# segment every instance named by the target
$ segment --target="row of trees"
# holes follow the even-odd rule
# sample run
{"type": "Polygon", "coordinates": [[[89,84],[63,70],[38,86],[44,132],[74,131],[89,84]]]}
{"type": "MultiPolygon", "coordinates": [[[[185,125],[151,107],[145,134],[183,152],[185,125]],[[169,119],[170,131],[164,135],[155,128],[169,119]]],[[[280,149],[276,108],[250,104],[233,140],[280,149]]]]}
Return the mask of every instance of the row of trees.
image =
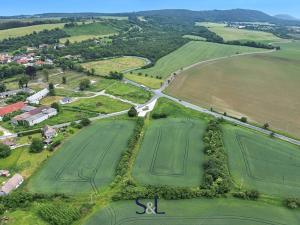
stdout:
{"type": "Polygon", "coordinates": [[[222,138],[222,131],[218,120],[211,120],[209,123],[205,133],[203,137],[204,147],[204,152],[208,159],[203,165],[204,171],[204,176],[202,188],[207,189],[211,191],[212,195],[218,195],[228,193],[230,190],[231,183],[230,176],[228,168],[227,156],[223,145],[222,138]]]}

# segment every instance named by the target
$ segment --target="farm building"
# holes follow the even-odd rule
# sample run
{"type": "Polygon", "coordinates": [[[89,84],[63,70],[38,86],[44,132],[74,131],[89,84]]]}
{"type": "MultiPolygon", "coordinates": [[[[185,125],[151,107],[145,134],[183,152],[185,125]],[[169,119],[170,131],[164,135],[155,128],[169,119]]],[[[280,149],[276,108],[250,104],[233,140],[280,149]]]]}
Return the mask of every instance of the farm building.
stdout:
{"type": "Polygon", "coordinates": [[[30,126],[32,126],[50,118],[51,117],[57,115],[57,111],[56,109],[45,106],[34,109],[28,112],[26,112],[20,115],[15,116],[12,120],[11,119],[12,123],[16,125],[20,123],[26,123],[30,126]]]}
{"type": "Polygon", "coordinates": [[[28,88],[25,88],[21,89],[9,91],[4,92],[0,93],[0,98],[5,98],[16,95],[19,93],[24,93],[33,94],[34,92],[34,91],[28,88]]]}
{"type": "Polygon", "coordinates": [[[0,195],[6,195],[10,193],[12,191],[16,189],[22,184],[24,180],[22,176],[20,174],[16,174],[11,178],[2,186],[0,191],[0,195]]]}
{"type": "Polygon", "coordinates": [[[39,104],[39,101],[48,95],[49,91],[46,87],[45,89],[42,90],[29,97],[26,99],[29,103],[34,104],[39,104]]]}
{"type": "Polygon", "coordinates": [[[0,119],[1,121],[4,116],[13,112],[21,110],[25,105],[25,103],[23,102],[18,102],[16,103],[2,107],[0,109],[0,119]]]}
{"type": "Polygon", "coordinates": [[[20,110],[23,112],[28,112],[33,110],[37,108],[36,107],[28,105],[27,105],[20,110]]]}
{"type": "Polygon", "coordinates": [[[9,177],[10,176],[10,172],[7,170],[0,170],[0,176],[5,177],[9,177]]]}

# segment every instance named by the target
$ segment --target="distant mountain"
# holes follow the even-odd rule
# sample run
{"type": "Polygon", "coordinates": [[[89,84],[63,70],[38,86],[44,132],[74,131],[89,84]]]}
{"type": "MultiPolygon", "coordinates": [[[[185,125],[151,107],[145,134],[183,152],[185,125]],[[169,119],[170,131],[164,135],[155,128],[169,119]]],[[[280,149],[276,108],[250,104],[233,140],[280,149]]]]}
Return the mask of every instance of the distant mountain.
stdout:
{"type": "Polygon", "coordinates": [[[0,17],[0,19],[15,18],[15,19],[33,17],[37,18],[64,17],[87,17],[110,16],[136,16],[155,17],[163,19],[168,22],[175,21],[194,22],[198,21],[217,22],[267,22],[282,25],[296,25],[300,26],[300,21],[294,20],[290,20],[290,16],[286,17],[286,16],[279,18],[278,15],[275,17],[269,15],[263,12],[255,10],[240,9],[224,10],[217,10],[197,11],[178,9],[166,9],[162,10],[154,10],[137,12],[121,13],[95,13],[91,12],[75,13],[51,13],[39,14],[30,16],[26,15],[9,17],[0,17]]]}
{"type": "Polygon", "coordinates": [[[277,14],[279,15],[274,15],[275,18],[286,20],[291,20],[294,21],[292,20],[296,21],[300,21],[300,19],[294,17],[287,14],[277,14]]]}

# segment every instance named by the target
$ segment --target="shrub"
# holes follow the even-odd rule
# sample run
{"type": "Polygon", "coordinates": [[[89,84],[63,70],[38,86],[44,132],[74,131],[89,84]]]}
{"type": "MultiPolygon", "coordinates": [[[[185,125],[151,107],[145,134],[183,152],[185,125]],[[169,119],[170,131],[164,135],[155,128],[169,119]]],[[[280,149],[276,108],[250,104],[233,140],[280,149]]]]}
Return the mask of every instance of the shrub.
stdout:
{"type": "Polygon", "coordinates": [[[242,117],[240,120],[242,121],[240,122],[247,123],[247,117],[242,117]]]}
{"type": "Polygon", "coordinates": [[[152,116],[153,119],[162,119],[167,118],[167,114],[163,113],[153,113],[152,116]]]}
{"type": "Polygon", "coordinates": [[[30,146],[30,152],[34,153],[38,153],[42,151],[43,151],[44,147],[44,145],[41,139],[37,138],[34,138],[32,141],[32,142],[30,146]]]}
{"type": "Polygon", "coordinates": [[[80,121],[80,125],[84,127],[87,126],[88,126],[92,123],[91,122],[88,118],[84,118],[80,121]]]}
{"type": "Polygon", "coordinates": [[[138,114],[137,109],[136,111],[135,107],[131,107],[131,108],[128,112],[128,116],[131,117],[136,117],[138,114]]]}
{"type": "Polygon", "coordinates": [[[1,143],[0,144],[0,158],[4,158],[8,157],[11,153],[11,151],[9,147],[10,146],[5,145],[1,143]]]}
{"type": "Polygon", "coordinates": [[[285,200],[284,199],[284,203],[286,206],[287,207],[291,209],[296,209],[300,207],[300,199],[294,198],[289,198],[285,200]]]}

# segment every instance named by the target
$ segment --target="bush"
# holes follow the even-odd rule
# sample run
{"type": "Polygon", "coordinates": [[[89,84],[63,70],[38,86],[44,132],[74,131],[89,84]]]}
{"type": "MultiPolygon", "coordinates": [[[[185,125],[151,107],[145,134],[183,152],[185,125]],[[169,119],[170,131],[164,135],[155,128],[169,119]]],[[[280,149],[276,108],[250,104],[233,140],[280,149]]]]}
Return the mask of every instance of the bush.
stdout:
{"type": "Polygon", "coordinates": [[[234,197],[243,199],[248,200],[256,200],[258,199],[260,195],[258,191],[254,190],[247,190],[249,191],[241,192],[243,191],[239,192],[235,192],[232,194],[234,197]]]}
{"type": "Polygon", "coordinates": [[[87,126],[88,126],[92,123],[91,122],[88,118],[84,118],[80,121],[80,125],[84,127],[87,126]]]}
{"type": "Polygon", "coordinates": [[[153,113],[152,116],[153,119],[162,119],[167,118],[167,114],[163,113],[153,113]]]}
{"type": "Polygon", "coordinates": [[[34,138],[32,141],[31,145],[30,146],[30,152],[33,153],[38,153],[43,151],[44,147],[44,145],[41,139],[37,138],[34,138]]]}
{"type": "Polygon", "coordinates": [[[291,209],[296,209],[300,207],[300,199],[294,198],[289,198],[285,200],[284,203],[286,206],[287,207],[291,209]]]}
{"type": "Polygon", "coordinates": [[[0,144],[0,158],[4,158],[8,157],[11,153],[11,151],[9,147],[10,146],[5,145],[1,143],[0,144]]]}
{"type": "Polygon", "coordinates": [[[55,102],[51,104],[51,107],[57,110],[58,113],[59,111],[60,113],[61,109],[60,105],[56,102],[55,102]]]}
{"type": "Polygon", "coordinates": [[[247,117],[242,117],[240,120],[242,121],[240,122],[247,123],[247,117]]]}
{"type": "Polygon", "coordinates": [[[135,107],[131,107],[131,108],[128,112],[128,116],[131,117],[136,117],[138,114],[137,109],[136,111],[135,107]]]}

